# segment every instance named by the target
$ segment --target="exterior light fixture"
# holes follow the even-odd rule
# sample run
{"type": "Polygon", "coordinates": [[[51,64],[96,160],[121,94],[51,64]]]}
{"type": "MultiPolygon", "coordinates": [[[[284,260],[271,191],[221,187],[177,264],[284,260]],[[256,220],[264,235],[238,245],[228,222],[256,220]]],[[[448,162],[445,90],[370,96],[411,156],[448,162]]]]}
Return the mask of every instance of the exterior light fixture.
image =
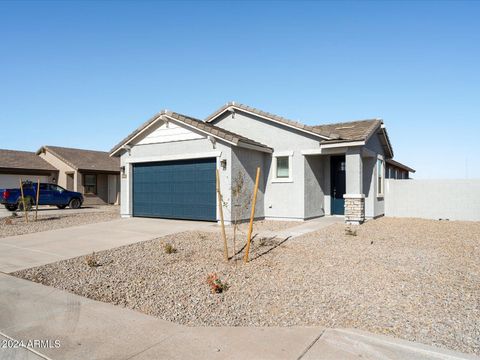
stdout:
{"type": "Polygon", "coordinates": [[[220,163],[221,166],[223,170],[226,170],[227,165],[227,161],[226,159],[222,159],[220,163]]]}

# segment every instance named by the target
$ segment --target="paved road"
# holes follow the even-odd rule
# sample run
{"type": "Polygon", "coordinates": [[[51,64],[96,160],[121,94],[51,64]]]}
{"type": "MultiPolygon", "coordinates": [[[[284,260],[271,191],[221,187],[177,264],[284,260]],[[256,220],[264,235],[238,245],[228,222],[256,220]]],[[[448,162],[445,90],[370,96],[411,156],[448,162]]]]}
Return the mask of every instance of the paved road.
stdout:
{"type": "Polygon", "coordinates": [[[439,359],[479,359],[474,357],[431,347],[348,329],[324,329],[316,327],[260,328],[238,327],[185,327],[115,305],[95,301],[56,289],[0,273],[0,341],[2,336],[18,340],[60,340],[60,348],[32,348],[36,353],[26,349],[0,349],[0,359],[42,359],[38,353],[52,359],[114,359],[118,360],[187,359],[335,359],[418,359],[428,360],[439,359]]]}
{"type": "Polygon", "coordinates": [[[0,240],[0,272],[7,273],[92,253],[142,241],[149,240],[178,232],[190,230],[213,229],[215,224],[204,222],[157,219],[137,218],[127,218],[104,222],[77,226],[49,231],[2,238],[0,240]]]}

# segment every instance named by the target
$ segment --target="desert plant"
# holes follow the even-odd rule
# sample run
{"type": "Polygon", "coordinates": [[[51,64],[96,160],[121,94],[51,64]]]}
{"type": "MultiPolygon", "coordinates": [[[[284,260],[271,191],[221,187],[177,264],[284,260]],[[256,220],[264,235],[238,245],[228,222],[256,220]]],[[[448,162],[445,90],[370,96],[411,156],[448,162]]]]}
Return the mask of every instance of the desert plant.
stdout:
{"type": "Polygon", "coordinates": [[[207,276],[207,283],[211,289],[212,293],[220,293],[224,292],[228,290],[229,286],[226,282],[222,282],[218,277],[216,273],[212,273],[207,276]]]}
{"type": "Polygon", "coordinates": [[[164,245],[164,252],[167,254],[172,254],[177,252],[177,250],[172,244],[168,243],[167,243],[165,244],[164,245]]]}
{"type": "Polygon", "coordinates": [[[11,218],[7,218],[4,220],[4,224],[7,225],[12,225],[13,223],[12,219],[11,218]]]}
{"type": "Polygon", "coordinates": [[[243,219],[248,217],[248,211],[250,207],[251,199],[251,189],[246,188],[245,174],[239,170],[232,181],[232,204],[233,226],[233,240],[234,260],[236,253],[236,237],[239,224],[243,221],[243,219]]]}
{"type": "Polygon", "coordinates": [[[96,257],[95,252],[92,252],[92,254],[87,256],[86,259],[86,264],[90,267],[96,267],[100,266],[99,262],[98,262],[96,257]]]}
{"type": "Polygon", "coordinates": [[[345,230],[345,234],[351,236],[357,236],[357,230],[355,229],[350,228],[352,227],[346,227],[345,230]]]}

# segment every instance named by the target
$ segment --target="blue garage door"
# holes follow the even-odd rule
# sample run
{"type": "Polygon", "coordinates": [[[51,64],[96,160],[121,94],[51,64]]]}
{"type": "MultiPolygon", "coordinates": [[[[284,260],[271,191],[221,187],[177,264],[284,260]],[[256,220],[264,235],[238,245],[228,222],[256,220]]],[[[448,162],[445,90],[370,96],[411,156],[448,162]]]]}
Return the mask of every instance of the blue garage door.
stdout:
{"type": "Polygon", "coordinates": [[[133,169],[133,216],[153,217],[216,221],[216,158],[198,159],[134,164],[133,169]]]}

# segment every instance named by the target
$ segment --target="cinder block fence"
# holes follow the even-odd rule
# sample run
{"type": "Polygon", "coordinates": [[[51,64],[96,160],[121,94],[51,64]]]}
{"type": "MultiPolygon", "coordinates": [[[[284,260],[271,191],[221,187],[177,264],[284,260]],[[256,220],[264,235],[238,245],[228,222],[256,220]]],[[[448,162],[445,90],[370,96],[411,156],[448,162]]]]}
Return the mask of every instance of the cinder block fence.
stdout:
{"type": "Polygon", "coordinates": [[[480,179],[464,180],[401,180],[387,179],[385,185],[385,216],[394,217],[414,217],[430,219],[441,219],[475,221],[480,221],[480,179]]]}

